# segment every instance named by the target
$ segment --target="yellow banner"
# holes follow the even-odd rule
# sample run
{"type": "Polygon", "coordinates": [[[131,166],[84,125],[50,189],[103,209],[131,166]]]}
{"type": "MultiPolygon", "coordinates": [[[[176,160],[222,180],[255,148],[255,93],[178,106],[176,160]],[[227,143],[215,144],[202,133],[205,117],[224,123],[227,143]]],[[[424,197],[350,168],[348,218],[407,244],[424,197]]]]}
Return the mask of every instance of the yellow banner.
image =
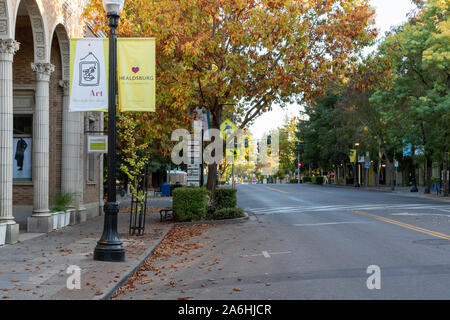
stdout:
{"type": "Polygon", "coordinates": [[[117,46],[118,54],[118,81],[119,107],[122,112],[130,111],[147,112],[155,112],[155,48],[156,46],[154,38],[119,38],[117,46]]]}

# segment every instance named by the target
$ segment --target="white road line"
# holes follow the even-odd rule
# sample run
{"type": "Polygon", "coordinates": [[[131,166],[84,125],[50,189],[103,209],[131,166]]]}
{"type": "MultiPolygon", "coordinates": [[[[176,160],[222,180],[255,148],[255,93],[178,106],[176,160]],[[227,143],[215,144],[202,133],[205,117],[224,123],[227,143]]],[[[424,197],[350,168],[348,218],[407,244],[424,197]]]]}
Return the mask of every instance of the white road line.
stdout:
{"type": "Polygon", "coordinates": [[[449,217],[450,219],[450,215],[441,214],[427,213],[410,213],[407,212],[403,213],[394,213],[390,215],[401,216],[440,216],[449,217]]]}
{"type": "Polygon", "coordinates": [[[366,205],[344,205],[322,206],[312,206],[306,207],[304,206],[278,207],[248,208],[246,209],[256,214],[263,215],[269,215],[277,213],[304,212],[324,212],[342,210],[371,210],[394,209],[421,210],[426,209],[433,209],[441,211],[450,212],[450,210],[444,209],[449,207],[445,205],[431,205],[409,204],[388,205],[382,204],[368,204],[366,205]]]}
{"type": "Polygon", "coordinates": [[[270,258],[271,257],[269,253],[266,251],[262,251],[263,256],[266,258],[270,258]]]}
{"type": "Polygon", "coordinates": [[[286,254],[290,254],[293,252],[290,251],[286,251],[288,252],[275,252],[269,253],[272,255],[286,254]]]}
{"type": "Polygon", "coordinates": [[[331,225],[350,224],[357,224],[368,223],[370,222],[360,221],[349,221],[347,222],[337,222],[321,223],[303,224],[292,224],[295,226],[314,226],[331,225]]]}

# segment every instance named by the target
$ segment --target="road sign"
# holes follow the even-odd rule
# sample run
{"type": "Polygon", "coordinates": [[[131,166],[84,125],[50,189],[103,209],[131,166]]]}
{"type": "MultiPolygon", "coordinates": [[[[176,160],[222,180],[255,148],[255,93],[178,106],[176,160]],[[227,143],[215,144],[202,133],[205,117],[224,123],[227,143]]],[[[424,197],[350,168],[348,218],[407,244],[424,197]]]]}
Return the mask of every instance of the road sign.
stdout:
{"type": "Polygon", "coordinates": [[[394,167],[398,168],[399,164],[399,162],[398,161],[394,161],[394,167]]]}
{"type": "Polygon", "coordinates": [[[200,186],[200,165],[198,164],[188,164],[187,167],[187,185],[190,186],[200,186]]]}
{"type": "Polygon", "coordinates": [[[222,134],[223,139],[225,140],[227,136],[229,136],[235,133],[238,129],[238,128],[233,122],[228,119],[225,119],[220,126],[220,130],[222,134]]]}
{"type": "Polygon", "coordinates": [[[367,169],[369,169],[371,164],[370,162],[365,162],[365,166],[363,166],[367,169]]]}
{"type": "Polygon", "coordinates": [[[351,163],[355,163],[356,161],[356,149],[350,149],[349,155],[350,161],[351,163]]]}

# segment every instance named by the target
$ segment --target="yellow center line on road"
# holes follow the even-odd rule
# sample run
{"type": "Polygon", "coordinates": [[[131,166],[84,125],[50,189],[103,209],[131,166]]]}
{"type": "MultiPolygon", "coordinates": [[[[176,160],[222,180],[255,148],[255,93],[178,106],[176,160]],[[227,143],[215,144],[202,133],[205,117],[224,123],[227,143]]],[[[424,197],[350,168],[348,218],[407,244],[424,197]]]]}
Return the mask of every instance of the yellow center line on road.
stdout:
{"type": "Polygon", "coordinates": [[[382,221],[396,225],[405,228],[412,230],[430,235],[439,238],[443,239],[450,240],[450,235],[443,234],[438,232],[423,228],[412,225],[398,221],[390,219],[373,214],[362,211],[356,210],[352,211],[354,213],[370,217],[382,221]]]}
{"type": "Polygon", "coordinates": [[[266,186],[265,188],[267,188],[267,189],[283,193],[288,194],[290,193],[288,192],[282,191],[277,189],[266,186]]]}

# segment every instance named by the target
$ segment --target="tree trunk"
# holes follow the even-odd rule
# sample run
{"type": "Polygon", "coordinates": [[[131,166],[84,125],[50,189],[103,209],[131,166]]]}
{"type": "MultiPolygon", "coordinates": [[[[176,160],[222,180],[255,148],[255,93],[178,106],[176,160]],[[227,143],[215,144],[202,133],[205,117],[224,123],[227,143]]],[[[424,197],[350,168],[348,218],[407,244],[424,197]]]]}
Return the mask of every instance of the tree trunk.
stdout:
{"type": "Polygon", "coordinates": [[[386,164],[387,162],[386,168],[386,172],[390,171],[391,172],[389,181],[389,185],[391,188],[391,190],[394,190],[395,188],[394,182],[395,176],[394,178],[395,173],[394,170],[395,170],[392,162],[386,156],[386,164]]]}
{"type": "Polygon", "coordinates": [[[344,162],[343,171],[343,183],[345,187],[347,184],[347,166],[346,162],[344,162]]]}
{"type": "Polygon", "coordinates": [[[430,156],[427,156],[426,159],[425,167],[426,169],[426,184],[424,192],[424,194],[430,194],[431,192],[431,184],[432,166],[432,161],[430,156]]]}
{"type": "Polygon", "coordinates": [[[339,173],[340,169],[339,168],[339,164],[337,163],[335,163],[335,172],[334,170],[335,184],[338,185],[339,185],[339,173]]]}
{"type": "Polygon", "coordinates": [[[449,171],[448,164],[449,166],[448,159],[448,148],[447,137],[448,135],[446,134],[445,144],[444,148],[443,163],[443,169],[444,189],[444,196],[446,196],[446,198],[449,194],[449,185],[447,175],[448,177],[448,169],[449,171]]]}
{"type": "MultiPolygon", "coordinates": [[[[218,164],[214,163],[215,164],[209,164],[208,167],[207,188],[211,193],[211,203],[214,211],[215,207],[215,191],[217,179],[217,168],[218,164]]],[[[211,128],[214,128],[219,129],[220,127],[222,112],[222,107],[220,106],[214,111],[216,112],[211,112],[211,128]]]]}

